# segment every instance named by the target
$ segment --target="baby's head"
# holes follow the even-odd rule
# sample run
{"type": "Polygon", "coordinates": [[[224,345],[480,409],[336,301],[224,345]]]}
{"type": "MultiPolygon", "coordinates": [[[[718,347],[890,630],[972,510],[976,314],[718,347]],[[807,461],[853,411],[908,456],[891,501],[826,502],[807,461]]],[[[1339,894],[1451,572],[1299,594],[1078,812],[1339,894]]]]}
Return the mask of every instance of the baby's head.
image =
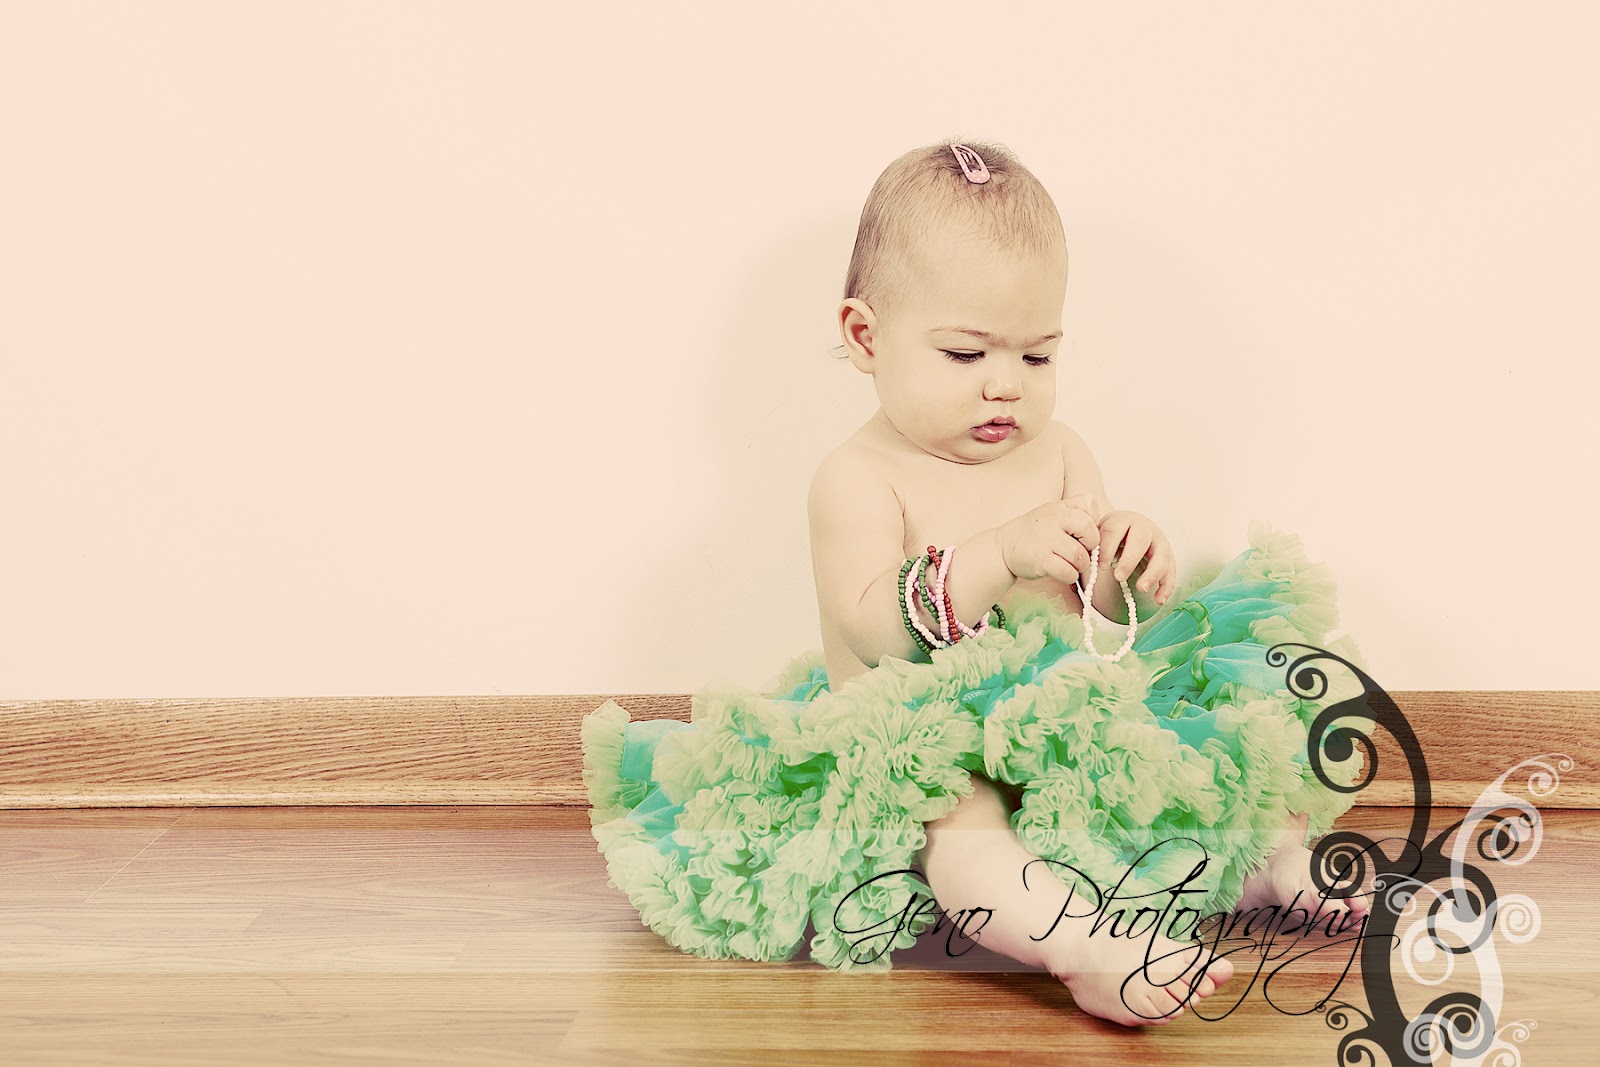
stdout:
{"type": "Polygon", "coordinates": [[[891,163],[874,184],[864,207],[838,313],[847,356],[858,369],[873,376],[885,420],[922,451],[956,462],[982,463],[1005,455],[1046,431],[1055,407],[1055,357],[1060,341],[1067,263],[1064,229],[1052,199],[1035,177],[1003,145],[971,140],[957,142],[980,158],[989,179],[976,183],[950,141],[915,149],[891,163]],[[1004,415],[1016,420],[1009,434],[978,428],[1004,415]]]}

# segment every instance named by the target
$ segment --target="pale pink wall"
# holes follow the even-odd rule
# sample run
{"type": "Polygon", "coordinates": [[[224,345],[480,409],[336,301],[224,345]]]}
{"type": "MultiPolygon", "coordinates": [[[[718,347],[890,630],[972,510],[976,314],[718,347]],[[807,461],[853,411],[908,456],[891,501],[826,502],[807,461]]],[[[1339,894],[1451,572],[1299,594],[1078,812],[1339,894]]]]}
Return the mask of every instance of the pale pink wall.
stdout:
{"type": "Polygon", "coordinates": [[[0,698],[683,691],[718,677],[757,685],[817,640],[803,496],[815,460],[874,410],[869,381],[827,356],[857,213],[873,178],[899,152],[949,133],[1007,142],[1054,191],[1072,244],[1059,415],[1092,442],[1117,502],[1158,518],[1189,565],[1240,551],[1251,515],[1297,531],[1341,575],[1346,623],[1389,688],[1597,688],[1595,469],[1597,173],[1592,48],[1600,23],[1590,4],[984,5],[894,4],[5,3],[0,22],[0,698]]]}

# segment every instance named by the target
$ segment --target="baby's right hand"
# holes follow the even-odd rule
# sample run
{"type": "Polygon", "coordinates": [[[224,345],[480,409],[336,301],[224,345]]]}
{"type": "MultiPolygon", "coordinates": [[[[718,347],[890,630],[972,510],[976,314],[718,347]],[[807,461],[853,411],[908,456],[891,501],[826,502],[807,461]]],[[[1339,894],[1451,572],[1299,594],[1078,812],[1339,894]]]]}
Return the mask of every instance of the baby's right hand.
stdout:
{"type": "Polygon", "coordinates": [[[1080,573],[1088,572],[1091,550],[1099,544],[1099,534],[1096,519],[1091,513],[1066,501],[1053,501],[1016,518],[999,528],[999,541],[1003,560],[1016,578],[1026,580],[1050,577],[1069,585],[1077,585],[1080,573]]]}

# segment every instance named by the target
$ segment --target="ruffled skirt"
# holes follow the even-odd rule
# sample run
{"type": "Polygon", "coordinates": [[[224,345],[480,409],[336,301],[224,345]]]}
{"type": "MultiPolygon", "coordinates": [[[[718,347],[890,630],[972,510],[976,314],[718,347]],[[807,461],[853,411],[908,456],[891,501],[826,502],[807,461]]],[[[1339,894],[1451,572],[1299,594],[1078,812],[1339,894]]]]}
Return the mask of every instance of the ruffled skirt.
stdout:
{"type": "MultiPolygon", "coordinates": [[[[1314,647],[1334,652],[1366,670],[1352,641],[1327,639],[1337,620],[1334,585],[1324,565],[1307,561],[1298,538],[1256,521],[1249,530],[1250,547],[1214,573],[1196,575],[1151,622],[1141,621],[1133,649],[1115,664],[1083,652],[1083,620],[1054,599],[1020,595],[1001,626],[915,662],[891,657],[831,692],[820,651],[796,657],[765,692],[713,683],[692,696],[691,720],[634,720],[613,700],[586,715],[580,731],[593,832],[613,886],[625,893],[645,924],[681,950],[711,959],[788,960],[811,929],[810,957],[831,969],[882,970],[938,918],[933,908],[911,915],[907,902],[933,895],[925,882],[908,873],[926,839],[925,824],[949,813],[972,789],[969,771],[1009,785],[1021,797],[1010,824],[1029,853],[1070,866],[1120,898],[1164,893],[1180,883],[1189,891],[1180,904],[1205,915],[1234,908],[1246,877],[1264,864],[1292,811],[1309,813],[1307,844],[1328,831],[1354,798],[1321,783],[1308,764],[1308,728],[1322,709],[1363,692],[1346,671],[1326,670],[1329,687],[1315,701],[1296,696],[1266,651],[1286,641],[1287,664],[1314,647]]],[[[1322,762],[1329,780],[1349,787],[1363,769],[1358,745],[1347,760],[1322,762]]],[[[1101,629],[1094,643],[1105,654],[1121,643],[1101,629]]]]}

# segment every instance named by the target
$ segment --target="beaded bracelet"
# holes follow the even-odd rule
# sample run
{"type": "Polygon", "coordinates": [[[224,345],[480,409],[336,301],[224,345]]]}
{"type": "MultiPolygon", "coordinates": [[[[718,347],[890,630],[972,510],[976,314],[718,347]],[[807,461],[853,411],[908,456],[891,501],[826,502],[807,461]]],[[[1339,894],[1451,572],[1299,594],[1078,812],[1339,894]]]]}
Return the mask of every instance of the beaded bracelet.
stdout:
{"type": "Polygon", "coordinates": [[[1005,616],[998,603],[992,606],[975,628],[967,626],[956,617],[947,585],[948,573],[955,546],[951,546],[942,553],[930,544],[927,556],[914,556],[905,560],[899,572],[897,588],[903,623],[921,649],[930,654],[937,648],[948,647],[960,641],[962,637],[977,637],[987,632],[990,614],[995,615],[998,626],[1004,627],[1005,616]],[[917,618],[915,607],[920,595],[921,602],[938,623],[939,633],[932,632],[917,618]],[[930,590],[925,574],[928,570],[936,573],[930,590]]]}
{"type": "Polygon", "coordinates": [[[939,628],[938,647],[946,647],[961,639],[959,630],[952,641],[950,621],[954,614],[953,607],[943,587],[943,574],[945,569],[939,551],[929,544],[925,565],[921,568],[922,582],[919,588],[923,602],[939,628]],[[935,578],[930,587],[928,576],[937,572],[935,578]]]}
{"type": "Polygon", "coordinates": [[[924,604],[928,607],[930,615],[936,620],[944,646],[954,644],[961,639],[962,634],[959,627],[952,638],[953,605],[944,585],[948,570],[949,548],[942,554],[931,544],[928,548],[927,562],[923,571],[924,580],[921,589],[924,604]],[[928,588],[927,575],[935,573],[932,590],[928,588]]]}
{"type": "MultiPolygon", "coordinates": [[[[968,637],[978,637],[987,631],[989,624],[987,613],[980,621],[975,629],[967,626],[958,619],[954,621],[959,633],[968,637]]],[[[942,561],[942,566],[948,569],[949,563],[955,551],[955,546],[950,546],[945,551],[942,561]]],[[[994,610],[997,614],[1001,611],[996,604],[994,610]]],[[[1000,614],[1001,625],[1003,625],[1003,614],[1000,614]]]]}
{"type": "Polygon", "coordinates": [[[987,615],[979,623],[976,629],[967,626],[956,617],[950,595],[946,586],[949,568],[956,547],[952,545],[939,554],[930,544],[929,551],[931,560],[937,561],[936,587],[932,597],[925,600],[929,603],[930,612],[939,619],[942,636],[950,643],[958,642],[962,637],[977,637],[987,631],[988,624],[987,615]],[[953,638],[951,632],[952,624],[955,628],[953,638]]]}
{"type": "Polygon", "coordinates": [[[944,619],[943,607],[934,598],[930,582],[927,581],[927,575],[938,566],[938,553],[930,552],[929,556],[922,560],[912,578],[923,605],[940,630],[940,638],[948,645],[948,627],[944,619]]]}
{"type": "MultiPolygon", "coordinates": [[[[938,555],[938,569],[936,578],[935,601],[943,605],[945,611],[940,618],[942,634],[948,642],[955,643],[967,634],[955,616],[952,602],[946,587],[946,581],[950,565],[954,552],[954,546],[949,546],[942,554],[938,555]],[[954,638],[951,633],[952,623],[955,628],[954,638]]],[[[933,551],[931,544],[928,550],[933,551]]]]}
{"type": "Polygon", "coordinates": [[[899,599],[904,624],[920,648],[930,655],[934,648],[934,637],[916,617],[913,601],[915,594],[915,580],[909,590],[907,586],[908,576],[922,564],[922,556],[907,558],[900,570],[898,583],[899,599]]]}

